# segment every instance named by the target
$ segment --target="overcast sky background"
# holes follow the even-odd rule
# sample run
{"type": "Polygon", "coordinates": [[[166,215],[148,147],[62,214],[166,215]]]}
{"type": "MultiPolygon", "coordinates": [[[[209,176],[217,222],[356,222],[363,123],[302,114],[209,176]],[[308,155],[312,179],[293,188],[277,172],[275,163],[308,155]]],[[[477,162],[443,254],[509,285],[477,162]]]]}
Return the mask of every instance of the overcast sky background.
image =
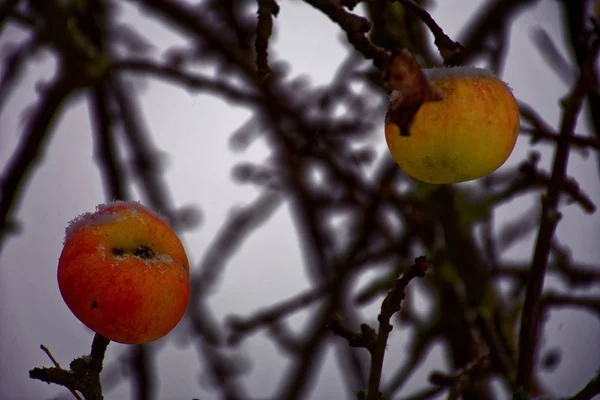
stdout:
{"type": "MultiPolygon", "coordinates": [[[[93,335],[70,312],[62,300],[56,282],[56,268],[62,245],[64,228],[69,220],[105,201],[97,165],[94,161],[87,105],[77,97],[56,125],[41,168],[35,171],[16,213],[23,232],[9,239],[0,258],[0,399],[48,399],[59,394],[71,395],[63,388],[28,379],[28,369],[51,364],[38,345],[45,344],[65,367],[74,358],[88,352],[93,335]]],[[[197,264],[231,208],[251,202],[258,192],[250,187],[237,185],[231,177],[231,168],[241,160],[260,162],[269,155],[267,146],[259,140],[243,153],[234,153],[227,144],[231,133],[249,117],[249,112],[209,96],[192,94],[174,87],[148,80],[139,96],[145,119],[157,147],[165,152],[165,176],[177,206],[193,204],[202,208],[203,224],[182,236],[192,266],[197,264]]],[[[284,205],[266,226],[254,233],[228,265],[218,292],[209,301],[219,319],[231,314],[246,315],[309,287],[291,219],[284,205]]],[[[556,78],[532,43],[531,30],[542,26],[567,55],[565,42],[558,29],[561,24],[557,2],[545,0],[519,17],[512,27],[508,60],[502,78],[511,85],[517,98],[533,106],[551,124],[557,128],[561,116],[558,100],[567,94],[571,86],[556,78]]],[[[293,76],[306,75],[315,84],[327,84],[348,51],[340,44],[340,29],[313,8],[301,2],[282,0],[270,52],[272,58],[290,62],[293,76]]],[[[543,375],[544,383],[558,395],[569,395],[583,386],[600,366],[600,322],[589,314],[571,310],[553,313],[544,330],[544,348],[559,346],[564,350],[560,368],[543,375]]],[[[194,349],[179,349],[167,339],[159,340],[160,351],[156,361],[160,382],[158,399],[211,399],[196,382],[201,371],[194,349]]],[[[4,168],[22,133],[25,108],[36,100],[35,83],[52,76],[54,65],[42,56],[31,67],[0,116],[0,168],[4,168]]],[[[577,205],[563,206],[563,216],[558,229],[558,239],[571,247],[575,260],[599,264],[600,219],[597,213],[589,217],[577,205]]],[[[286,364],[274,346],[261,335],[256,335],[242,345],[253,361],[253,370],[243,379],[254,399],[272,397],[286,364]]],[[[454,40],[474,15],[482,1],[437,1],[431,14],[454,40]]],[[[131,22],[160,50],[185,41],[128,5],[123,18],[131,22]]],[[[600,198],[600,180],[595,159],[572,151],[568,171],[596,201],[600,198]]],[[[333,355],[329,354],[318,378],[311,398],[340,398],[345,394],[333,355]]],[[[405,394],[423,387],[431,368],[446,369],[441,348],[435,348],[425,364],[405,386],[405,394]]],[[[386,357],[387,370],[398,364],[408,332],[395,328],[386,357]]],[[[513,220],[540,198],[530,195],[501,208],[497,220],[513,220]]],[[[534,234],[511,248],[505,256],[522,260],[531,258],[534,234]]],[[[507,165],[519,164],[531,148],[527,137],[521,137],[507,165]]],[[[129,398],[130,386],[123,383],[106,394],[107,399],[129,398]]],[[[551,146],[535,145],[543,155],[541,167],[550,168],[553,154],[551,146]]],[[[387,156],[382,127],[371,135],[382,156],[387,156]]],[[[118,358],[126,346],[112,343],[107,352],[107,365],[118,358]]],[[[24,33],[9,27],[0,44],[21,40],[24,33]]],[[[379,304],[375,303],[362,310],[365,321],[374,321],[379,304]]],[[[292,318],[297,329],[310,314],[302,311],[292,318]]],[[[585,121],[580,119],[576,132],[589,134],[585,121]]],[[[426,308],[426,298],[418,298],[422,308],[426,308]]]]}

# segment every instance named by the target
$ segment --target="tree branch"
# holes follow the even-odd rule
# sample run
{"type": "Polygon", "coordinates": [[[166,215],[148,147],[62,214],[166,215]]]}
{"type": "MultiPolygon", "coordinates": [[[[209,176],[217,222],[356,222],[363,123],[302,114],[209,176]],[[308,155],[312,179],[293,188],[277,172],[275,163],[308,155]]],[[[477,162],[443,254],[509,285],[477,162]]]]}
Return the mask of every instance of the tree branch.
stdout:
{"type": "MultiPolygon", "coordinates": [[[[85,400],[103,400],[102,388],[100,378],[100,374],[102,370],[105,353],[108,345],[110,341],[102,336],[95,334],[92,345],[90,355],[80,357],[72,361],[70,365],[70,370],[66,370],[61,368],[54,358],[50,356],[55,366],[50,368],[35,368],[29,371],[30,378],[42,381],[48,383],[53,383],[67,388],[78,398],[76,391],[80,392],[84,396],[85,400]]],[[[45,350],[45,346],[42,345],[42,349],[48,354],[50,353],[45,350]]]]}
{"type": "Polygon", "coordinates": [[[39,103],[34,112],[28,117],[24,134],[12,156],[8,162],[0,180],[0,253],[5,242],[7,235],[15,230],[16,222],[11,220],[11,216],[27,180],[39,160],[52,129],[53,124],[60,115],[60,111],[66,100],[78,86],[69,73],[65,71],[57,79],[48,86],[41,96],[39,103]]]}
{"type": "Polygon", "coordinates": [[[401,309],[401,303],[405,296],[405,291],[409,282],[416,277],[423,277],[428,267],[426,257],[420,257],[415,260],[415,264],[398,279],[383,301],[381,307],[381,311],[378,317],[379,325],[376,342],[371,352],[371,365],[367,395],[366,400],[379,400],[383,396],[379,389],[383,365],[384,355],[386,350],[388,337],[392,329],[390,322],[392,316],[401,309]]]}
{"type": "Polygon", "coordinates": [[[517,386],[529,391],[532,384],[533,368],[537,353],[541,305],[541,294],[553,236],[560,217],[557,207],[561,190],[565,182],[569,150],[569,143],[568,139],[572,134],[586,94],[588,92],[590,83],[587,77],[588,71],[593,71],[600,44],[600,40],[593,40],[585,65],[564,110],[559,142],[554,161],[553,170],[546,197],[542,201],[542,210],[541,221],[530,274],[527,283],[525,302],[521,322],[521,327],[519,339],[519,357],[517,379],[517,386]]]}

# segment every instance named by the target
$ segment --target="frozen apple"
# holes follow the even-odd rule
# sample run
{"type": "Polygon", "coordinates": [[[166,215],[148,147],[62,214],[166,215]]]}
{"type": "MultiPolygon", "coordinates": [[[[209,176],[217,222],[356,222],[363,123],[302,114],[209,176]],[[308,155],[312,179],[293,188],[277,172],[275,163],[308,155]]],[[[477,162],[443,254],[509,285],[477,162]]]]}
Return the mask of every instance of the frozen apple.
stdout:
{"type": "MultiPolygon", "coordinates": [[[[519,111],[517,103],[510,89],[489,70],[478,68],[455,67],[424,70],[427,77],[443,95],[442,100],[423,103],[417,112],[412,123],[409,136],[401,136],[399,127],[386,119],[385,130],[386,142],[394,159],[407,174],[421,181],[437,184],[456,183],[475,179],[489,174],[501,166],[508,158],[514,147],[519,129],[519,111]]],[[[395,106],[392,99],[390,107],[395,106]]]]}
{"type": "Polygon", "coordinates": [[[187,306],[190,292],[189,265],[185,250],[177,235],[162,217],[136,202],[116,202],[99,206],[95,213],[87,213],[78,217],[68,225],[64,245],[58,265],[58,283],[61,294],[68,307],[81,322],[96,333],[116,342],[134,344],[149,342],[163,337],[175,327],[183,316],[187,306]]]}

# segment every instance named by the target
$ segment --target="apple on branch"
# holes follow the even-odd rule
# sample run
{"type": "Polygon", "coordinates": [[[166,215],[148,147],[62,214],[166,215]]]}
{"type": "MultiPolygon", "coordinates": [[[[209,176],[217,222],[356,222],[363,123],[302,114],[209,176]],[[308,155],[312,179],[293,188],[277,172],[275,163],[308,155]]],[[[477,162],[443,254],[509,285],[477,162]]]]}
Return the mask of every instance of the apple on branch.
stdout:
{"type": "Polygon", "coordinates": [[[394,122],[397,118],[396,108],[406,106],[402,104],[404,94],[396,90],[392,93],[385,125],[385,136],[388,147],[394,159],[407,174],[421,181],[437,184],[457,183],[475,179],[489,174],[498,168],[507,160],[515,145],[519,129],[519,111],[517,103],[509,87],[488,70],[479,68],[462,67],[423,69],[427,78],[431,83],[434,94],[441,93],[441,99],[431,95],[433,101],[418,103],[419,108],[410,122],[409,134],[404,134],[400,126],[394,122]]]}
{"type": "Polygon", "coordinates": [[[98,206],[96,212],[80,215],[68,225],[63,249],[59,260],[57,277],[61,294],[68,307],[83,324],[103,337],[120,343],[137,344],[156,340],[168,334],[180,321],[186,310],[190,293],[189,264],[184,247],[174,231],[161,216],[138,203],[117,201],[113,203],[98,206]]]}

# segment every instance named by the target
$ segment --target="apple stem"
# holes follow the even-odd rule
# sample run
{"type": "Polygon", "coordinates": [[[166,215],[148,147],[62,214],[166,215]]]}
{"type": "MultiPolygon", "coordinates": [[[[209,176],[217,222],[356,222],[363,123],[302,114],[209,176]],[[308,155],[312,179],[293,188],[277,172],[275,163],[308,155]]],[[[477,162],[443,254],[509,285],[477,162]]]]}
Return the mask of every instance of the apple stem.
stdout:
{"type": "Polygon", "coordinates": [[[110,340],[96,333],[93,340],[90,356],[91,356],[90,364],[90,368],[99,374],[103,367],[103,362],[106,350],[110,340]]]}

